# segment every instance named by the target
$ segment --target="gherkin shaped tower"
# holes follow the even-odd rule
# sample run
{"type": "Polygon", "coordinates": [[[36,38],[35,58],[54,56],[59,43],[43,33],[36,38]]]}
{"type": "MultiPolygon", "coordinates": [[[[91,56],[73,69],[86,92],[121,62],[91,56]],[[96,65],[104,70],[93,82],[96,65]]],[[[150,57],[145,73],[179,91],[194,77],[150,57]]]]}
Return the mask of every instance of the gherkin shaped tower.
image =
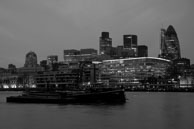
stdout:
{"type": "Polygon", "coordinates": [[[161,50],[160,57],[165,58],[171,60],[173,60],[181,58],[180,46],[177,34],[173,26],[171,25],[166,29],[168,30],[162,29],[161,30],[161,47],[160,45],[161,49],[160,47],[161,50]]]}

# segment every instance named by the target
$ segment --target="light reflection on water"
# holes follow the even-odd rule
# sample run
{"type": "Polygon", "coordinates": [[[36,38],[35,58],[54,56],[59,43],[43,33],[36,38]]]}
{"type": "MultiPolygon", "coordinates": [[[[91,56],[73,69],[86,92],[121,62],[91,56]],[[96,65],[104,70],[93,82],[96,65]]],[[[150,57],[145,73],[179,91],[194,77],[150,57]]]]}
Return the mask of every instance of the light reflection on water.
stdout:
{"type": "Polygon", "coordinates": [[[121,105],[107,105],[103,104],[81,105],[75,105],[67,104],[69,105],[46,104],[27,104],[5,103],[5,97],[18,94],[21,92],[0,92],[0,129],[65,129],[120,129],[126,128],[137,129],[178,129],[194,129],[193,119],[194,120],[194,93],[163,93],[157,92],[153,93],[143,92],[127,92],[126,95],[128,99],[126,103],[121,105]]]}

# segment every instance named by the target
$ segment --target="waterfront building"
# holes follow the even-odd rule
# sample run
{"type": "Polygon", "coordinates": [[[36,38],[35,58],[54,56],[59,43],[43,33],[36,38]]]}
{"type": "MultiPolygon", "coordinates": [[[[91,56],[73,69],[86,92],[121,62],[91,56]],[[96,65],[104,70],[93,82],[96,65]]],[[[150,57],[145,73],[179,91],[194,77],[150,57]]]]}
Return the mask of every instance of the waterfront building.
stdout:
{"type": "MultiPolygon", "coordinates": [[[[4,69],[4,71],[0,72],[0,88],[6,89],[11,88],[24,88],[24,86],[28,86],[26,85],[25,84],[30,84],[28,83],[33,81],[29,81],[29,76],[31,76],[23,73],[18,72],[20,73],[16,72],[18,71],[14,72],[10,72],[10,70],[8,69],[4,69]]],[[[29,86],[31,85],[28,85],[29,86]]]]}
{"type": "Polygon", "coordinates": [[[137,35],[123,35],[123,43],[124,49],[129,49],[134,50],[134,53],[136,57],[137,55],[137,48],[138,42],[137,35]]]}
{"type": "Polygon", "coordinates": [[[179,79],[180,88],[193,88],[194,80],[194,78],[191,76],[181,76],[179,79]]]}
{"type": "Polygon", "coordinates": [[[166,29],[168,30],[162,29],[161,30],[161,38],[160,53],[159,57],[171,60],[173,60],[181,58],[181,54],[179,42],[177,34],[173,26],[171,25],[166,29]]]}
{"type": "Polygon", "coordinates": [[[16,69],[14,65],[10,64],[8,65],[8,69],[2,68],[0,68],[0,88],[16,88],[17,81],[18,75],[16,72],[16,69]]]}
{"type": "Polygon", "coordinates": [[[97,70],[95,66],[96,65],[91,62],[85,61],[81,62],[72,64],[67,64],[69,65],[65,67],[65,65],[64,64],[63,70],[57,71],[50,71],[38,72],[35,78],[36,79],[36,83],[38,88],[61,88],[63,89],[71,87],[78,87],[79,83],[80,84],[86,85],[95,83],[96,81],[97,70]]]}
{"type": "Polygon", "coordinates": [[[101,37],[99,39],[99,54],[105,54],[110,55],[110,53],[112,46],[112,38],[109,37],[109,32],[102,32],[101,37]]]}
{"type": "Polygon", "coordinates": [[[145,45],[138,45],[138,57],[148,57],[148,47],[145,45]]]}
{"type": "Polygon", "coordinates": [[[44,71],[46,72],[40,72],[36,75],[35,80],[36,78],[36,82],[37,88],[56,88],[69,87],[67,86],[72,87],[77,86],[78,82],[78,77],[79,77],[77,73],[70,73],[55,71],[46,71],[48,72],[44,71]]]}
{"type": "Polygon", "coordinates": [[[0,74],[0,88],[6,88],[4,89],[9,88],[17,88],[18,81],[19,75],[14,73],[14,74],[7,71],[8,72],[4,72],[0,74]]]}
{"type": "Polygon", "coordinates": [[[159,58],[153,57],[141,57],[137,58],[130,58],[122,59],[106,60],[102,61],[102,63],[100,67],[101,80],[108,81],[108,82],[125,83],[129,83],[135,80],[142,80],[149,77],[165,77],[167,73],[167,67],[168,69],[171,65],[171,61],[166,59],[159,58]]]}

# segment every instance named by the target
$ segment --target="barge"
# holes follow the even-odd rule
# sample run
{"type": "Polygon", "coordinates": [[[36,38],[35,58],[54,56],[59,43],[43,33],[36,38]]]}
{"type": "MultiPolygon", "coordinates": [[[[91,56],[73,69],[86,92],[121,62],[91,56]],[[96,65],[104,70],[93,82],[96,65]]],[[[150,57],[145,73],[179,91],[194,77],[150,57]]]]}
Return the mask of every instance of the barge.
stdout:
{"type": "Polygon", "coordinates": [[[125,94],[123,89],[106,89],[102,88],[104,89],[93,89],[81,91],[82,90],[76,91],[61,91],[49,92],[35,91],[25,92],[21,95],[17,96],[11,96],[6,98],[9,103],[11,102],[16,103],[51,103],[64,104],[83,103],[123,103],[126,101],[125,94]]]}

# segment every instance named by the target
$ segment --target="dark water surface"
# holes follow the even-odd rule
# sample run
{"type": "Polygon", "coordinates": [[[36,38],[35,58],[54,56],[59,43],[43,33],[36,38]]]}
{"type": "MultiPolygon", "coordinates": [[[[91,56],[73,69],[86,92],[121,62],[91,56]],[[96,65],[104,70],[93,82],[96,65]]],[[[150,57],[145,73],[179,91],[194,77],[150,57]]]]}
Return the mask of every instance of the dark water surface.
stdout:
{"type": "Polygon", "coordinates": [[[102,104],[92,105],[71,105],[43,104],[26,104],[6,103],[5,99],[7,95],[8,96],[20,94],[22,92],[0,92],[0,129],[194,129],[194,93],[170,93],[154,92],[150,93],[146,92],[126,92],[126,96],[128,99],[126,103],[122,105],[106,105],[102,104]]]}

